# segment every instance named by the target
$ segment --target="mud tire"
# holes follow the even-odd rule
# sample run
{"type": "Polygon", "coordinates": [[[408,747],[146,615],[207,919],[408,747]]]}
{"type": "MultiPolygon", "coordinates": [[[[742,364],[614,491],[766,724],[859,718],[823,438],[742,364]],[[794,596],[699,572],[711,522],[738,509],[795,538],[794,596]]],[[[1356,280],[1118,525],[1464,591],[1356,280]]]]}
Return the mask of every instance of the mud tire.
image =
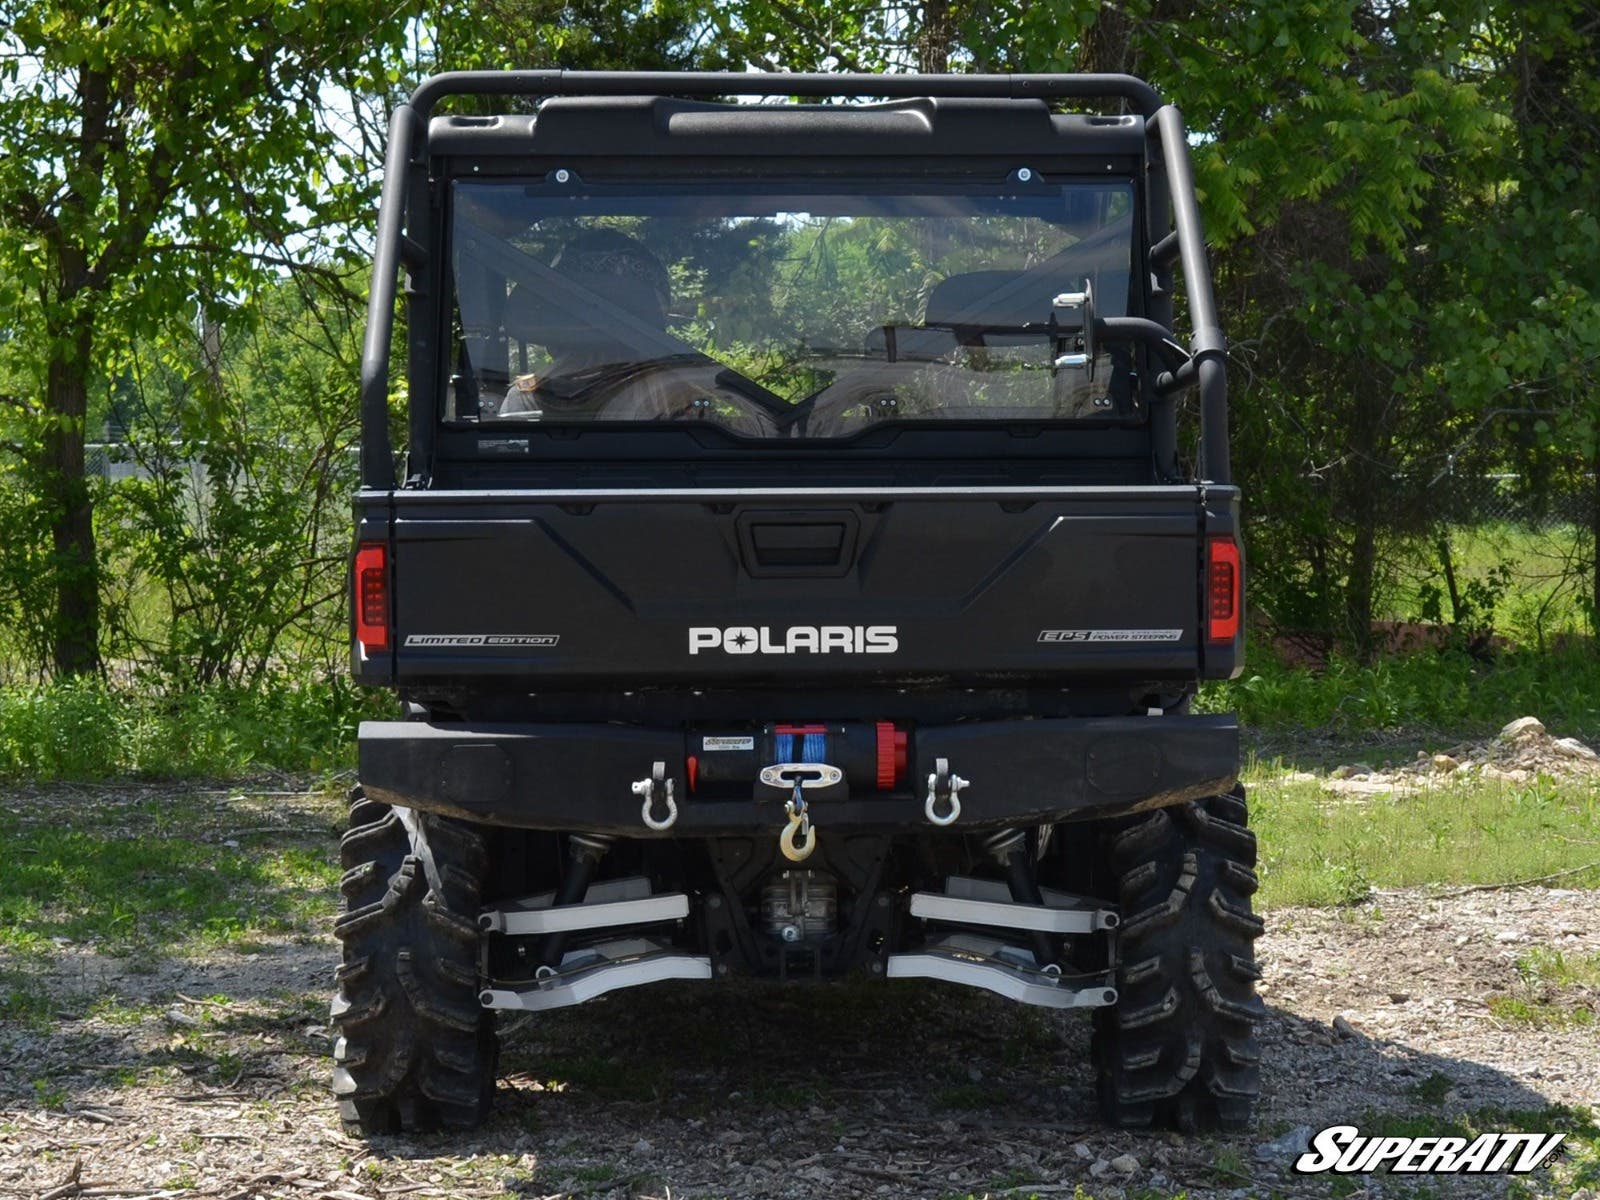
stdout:
{"type": "Polygon", "coordinates": [[[1122,911],[1116,1006],[1096,1011],[1093,1047],[1100,1107],[1107,1122],[1120,1128],[1173,1128],[1184,1131],[1247,1129],[1260,1088],[1259,1047],[1254,1028],[1263,1011],[1254,989],[1260,974],[1253,951],[1263,923],[1251,910],[1251,896],[1257,890],[1255,836],[1247,827],[1247,806],[1242,786],[1228,794],[1145,813],[1108,832],[1104,849],[1122,911]]]}
{"type": "Polygon", "coordinates": [[[348,827],[341,841],[343,907],[333,929],[344,950],[331,1015],[335,1033],[333,1087],[346,1129],[359,1136],[474,1128],[487,1117],[494,1090],[497,1044],[492,1017],[478,1002],[479,940],[476,919],[491,862],[483,837],[468,824],[370,801],[358,788],[352,791],[348,827]]]}

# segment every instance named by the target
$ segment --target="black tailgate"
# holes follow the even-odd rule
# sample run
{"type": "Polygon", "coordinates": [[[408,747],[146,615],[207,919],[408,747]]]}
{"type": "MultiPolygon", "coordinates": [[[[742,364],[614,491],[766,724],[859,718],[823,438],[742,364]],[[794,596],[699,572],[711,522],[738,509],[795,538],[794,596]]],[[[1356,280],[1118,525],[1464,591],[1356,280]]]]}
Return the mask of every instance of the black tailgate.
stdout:
{"type": "Polygon", "coordinates": [[[1199,672],[1199,567],[1202,509],[1197,487],[722,490],[684,491],[398,492],[363,505],[364,538],[388,523],[393,569],[392,667],[398,680],[520,675],[547,683],[675,683],[1038,678],[1082,677],[1193,678],[1199,672]]]}

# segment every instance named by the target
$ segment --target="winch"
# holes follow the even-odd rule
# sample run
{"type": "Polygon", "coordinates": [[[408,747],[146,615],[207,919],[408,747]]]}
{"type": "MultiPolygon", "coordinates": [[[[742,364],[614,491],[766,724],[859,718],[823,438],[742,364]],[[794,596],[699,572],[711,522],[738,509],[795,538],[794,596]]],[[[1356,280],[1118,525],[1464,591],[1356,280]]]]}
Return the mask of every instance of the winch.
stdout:
{"type": "Polygon", "coordinates": [[[761,779],[762,768],[781,763],[827,763],[839,768],[843,776],[837,784],[813,793],[811,799],[834,799],[853,794],[889,793],[908,786],[909,732],[890,721],[873,722],[777,723],[754,729],[698,730],[687,735],[685,753],[687,783],[690,793],[704,796],[753,794],[760,799],[771,797],[770,784],[761,779]]]}

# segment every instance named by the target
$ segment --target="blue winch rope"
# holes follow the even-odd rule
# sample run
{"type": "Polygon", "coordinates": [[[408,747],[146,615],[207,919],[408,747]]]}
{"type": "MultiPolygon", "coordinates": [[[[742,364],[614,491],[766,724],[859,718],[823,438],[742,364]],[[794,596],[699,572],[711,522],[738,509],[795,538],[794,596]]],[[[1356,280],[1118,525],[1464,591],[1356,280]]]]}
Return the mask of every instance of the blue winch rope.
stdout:
{"type": "Polygon", "coordinates": [[[792,761],[794,734],[776,734],[774,745],[775,758],[779,763],[792,761]]]}
{"type": "Polygon", "coordinates": [[[800,761],[807,763],[823,763],[826,759],[826,735],[822,733],[806,733],[804,737],[800,761]]]}

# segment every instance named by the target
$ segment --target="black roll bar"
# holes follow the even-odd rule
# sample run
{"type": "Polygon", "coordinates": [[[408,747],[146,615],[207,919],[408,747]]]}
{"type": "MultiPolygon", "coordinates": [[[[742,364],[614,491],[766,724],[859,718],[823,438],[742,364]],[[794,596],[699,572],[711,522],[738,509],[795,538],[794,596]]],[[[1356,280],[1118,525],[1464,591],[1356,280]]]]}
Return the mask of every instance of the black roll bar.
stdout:
{"type": "Polygon", "coordinates": [[[1123,74],[941,74],[787,73],[572,71],[554,69],[510,72],[477,71],[444,73],[425,80],[414,92],[409,105],[425,122],[438,100],[453,95],[729,96],[801,96],[815,98],[875,96],[889,98],[928,97],[1026,99],[1125,99],[1149,120],[1164,103],[1156,90],[1142,80],[1123,74]]]}
{"type": "Polygon", "coordinates": [[[420,125],[412,108],[402,105],[390,117],[372,277],[362,352],[360,400],[361,437],[360,452],[361,486],[373,489],[389,489],[394,485],[393,449],[389,432],[388,402],[389,358],[394,321],[395,293],[403,246],[403,221],[406,207],[405,181],[413,150],[414,132],[420,125]]]}
{"type": "MultiPolygon", "coordinates": [[[[1171,198],[1177,252],[1183,269],[1192,327],[1191,362],[1173,376],[1198,385],[1201,396],[1202,474],[1209,482],[1229,483],[1225,359],[1226,344],[1215,311],[1186,135],[1180,112],[1143,80],[1120,74],[862,74],[576,71],[552,70],[447,72],[424,80],[391,117],[379,214],[373,274],[363,346],[360,401],[362,488],[384,490],[395,486],[388,413],[389,360],[398,273],[406,251],[407,181],[428,119],[439,100],[456,95],[551,96],[753,96],[1044,99],[1118,99],[1128,102],[1146,120],[1146,132],[1160,143],[1165,177],[1159,202],[1171,198]]],[[[1173,243],[1159,233],[1163,257],[1170,257],[1173,243]]]]}
{"type": "Polygon", "coordinates": [[[1191,360],[1200,390],[1202,479],[1221,484],[1231,483],[1226,386],[1226,341],[1217,315],[1205,247],[1186,130],[1178,108],[1164,104],[1147,125],[1147,132],[1158,139],[1165,164],[1192,331],[1190,344],[1191,360]]]}

